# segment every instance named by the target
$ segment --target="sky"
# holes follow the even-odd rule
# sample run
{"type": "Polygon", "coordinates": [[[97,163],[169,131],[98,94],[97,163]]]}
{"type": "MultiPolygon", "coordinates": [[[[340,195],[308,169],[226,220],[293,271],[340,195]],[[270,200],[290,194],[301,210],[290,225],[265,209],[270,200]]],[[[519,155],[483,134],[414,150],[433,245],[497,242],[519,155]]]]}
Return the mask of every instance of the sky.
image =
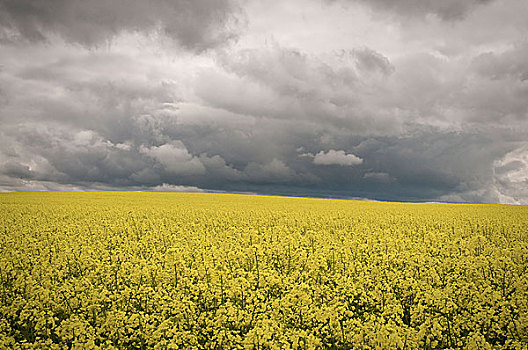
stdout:
{"type": "Polygon", "coordinates": [[[400,201],[424,201],[528,204],[528,0],[159,0],[0,0],[0,191],[63,190],[180,191],[219,191],[400,201]]]}

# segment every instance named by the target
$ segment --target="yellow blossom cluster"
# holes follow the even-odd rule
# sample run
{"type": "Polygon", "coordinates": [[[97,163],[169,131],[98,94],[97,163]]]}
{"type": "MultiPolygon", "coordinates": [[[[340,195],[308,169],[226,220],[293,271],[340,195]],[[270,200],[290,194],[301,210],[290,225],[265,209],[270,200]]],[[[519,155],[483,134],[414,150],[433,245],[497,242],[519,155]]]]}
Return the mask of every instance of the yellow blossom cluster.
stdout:
{"type": "Polygon", "coordinates": [[[44,192],[0,194],[0,348],[30,349],[468,349],[526,349],[528,345],[528,206],[393,203],[196,193],[100,193],[44,192]]]}

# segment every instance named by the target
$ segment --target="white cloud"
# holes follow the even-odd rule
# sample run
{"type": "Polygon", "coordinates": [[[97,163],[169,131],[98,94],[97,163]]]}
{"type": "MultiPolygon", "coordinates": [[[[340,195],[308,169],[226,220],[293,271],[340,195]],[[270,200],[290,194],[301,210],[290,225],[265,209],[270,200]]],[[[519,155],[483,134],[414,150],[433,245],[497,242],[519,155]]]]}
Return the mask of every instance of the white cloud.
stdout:
{"type": "Polygon", "coordinates": [[[158,161],[168,173],[175,175],[180,175],[184,176],[189,175],[201,175],[205,174],[205,168],[198,157],[195,157],[189,153],[184,144],[180,141],[171,141],[173,142],[157,146],[147,147],[143,146],[140,148],[140,152],[158,161]]]}
{"type": "Polygon", "coordinates": [[[331,165],[352,166],[362,164],[363,160],[355,155],[346,153],[342,150],[334,150],[332,149],[327,152],[321,151],[314,156],[313,163],[319,165],[331,165]]]}
{"type": "Polygon", "coordinates": [[[528,204],[528,143],[508,153],[500,159],[494,162],[494,185],[500,195],[501,202],[517,204],[528,204]]]}
{"type": "Polygon", "coordinates": [[[151,188],[147,189],[156,192],[204,192],[204,190],[194,186],[172,185],[164,183],[161,185],[155,186],[151,188]]]}

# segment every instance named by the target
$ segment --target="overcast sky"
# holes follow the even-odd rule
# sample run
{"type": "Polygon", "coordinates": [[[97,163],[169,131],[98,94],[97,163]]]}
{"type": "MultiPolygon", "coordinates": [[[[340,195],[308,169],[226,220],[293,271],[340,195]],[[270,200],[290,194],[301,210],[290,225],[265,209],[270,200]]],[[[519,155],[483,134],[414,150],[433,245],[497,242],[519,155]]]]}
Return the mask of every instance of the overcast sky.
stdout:
{"type": "Polygon", "coordinates": [[[385,200],[515,203],[528,204],[528,0],[155,0],[0,0],[0,191],[59,189],[137,190],[213,190],[313,196],[355,197],[385,200]]]}

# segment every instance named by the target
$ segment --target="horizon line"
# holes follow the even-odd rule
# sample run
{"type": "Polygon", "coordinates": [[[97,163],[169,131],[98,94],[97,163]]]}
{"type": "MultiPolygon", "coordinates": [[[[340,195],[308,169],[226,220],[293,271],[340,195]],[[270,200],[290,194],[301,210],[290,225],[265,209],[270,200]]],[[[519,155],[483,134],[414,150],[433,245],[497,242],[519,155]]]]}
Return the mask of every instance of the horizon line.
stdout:
{"type": "Polygon", "coordinates": [[[365,197],[343,197],[321,196],[296,195],[263,193],[239,191],[233,191],[211,190],[204,189],[183,191],[167,191],[145,190],[122,190],[80,189],[56,190],[48,189],[43,190],[26,190],[0,191],[0,195],[4,194],[25,193],[65,192],[74,193],[136,193],[179,194],[216,194],[239,195],[252,196],[269,197],[288,198],[328,200],[356,201],[369,202],[412,204],[441,204],[492,205],[527,206],[528,204],[518,203],[506,203],[484,202],[465,202],[431,201],[409,200],[389,200],[373,199],[365,197]]]}

